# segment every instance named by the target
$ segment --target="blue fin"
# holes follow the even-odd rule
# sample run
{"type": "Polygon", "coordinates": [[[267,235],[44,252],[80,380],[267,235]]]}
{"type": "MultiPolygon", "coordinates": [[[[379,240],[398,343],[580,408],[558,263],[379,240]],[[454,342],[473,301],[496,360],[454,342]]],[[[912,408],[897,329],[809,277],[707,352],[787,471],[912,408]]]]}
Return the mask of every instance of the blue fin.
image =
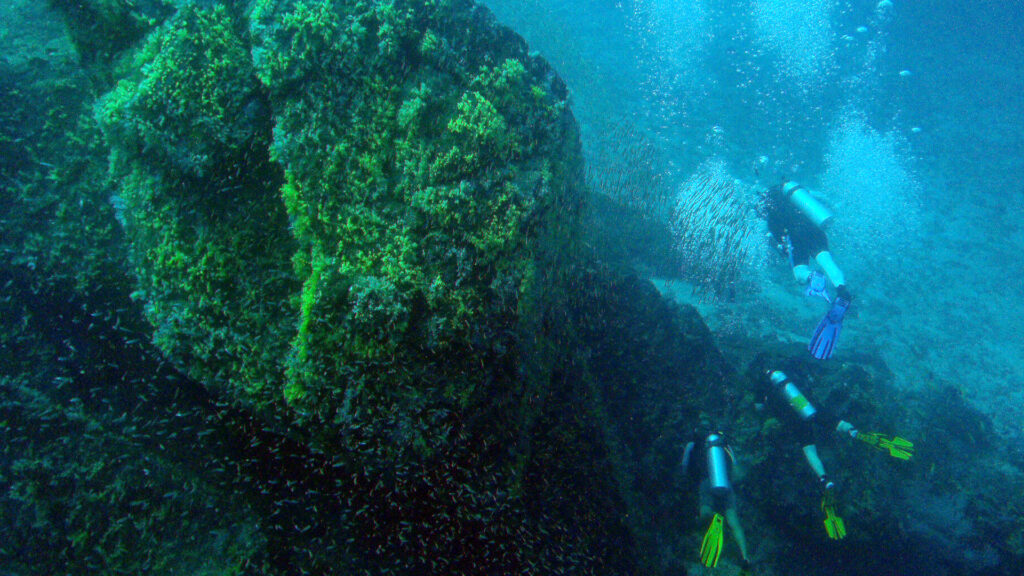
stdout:
{"type": "Polygon", "coordinates": [[[809,342],[808,350],[815,358],[823,360],[830,358],[834,350],[835,345],[841,331],[843,318],[850,303],[847,299],[837,298],[833,303],[831,308],[818,324],[809,342]]]}
{"type": "Polygon", "coordinates": [[[832,323],[827,316],[820,321],[815,330],[808,345],[808,349],[815,358],[823,360],[830,358],[833,352],[836,341],[840,333],[842,325],[841,323],[832,323]]]}

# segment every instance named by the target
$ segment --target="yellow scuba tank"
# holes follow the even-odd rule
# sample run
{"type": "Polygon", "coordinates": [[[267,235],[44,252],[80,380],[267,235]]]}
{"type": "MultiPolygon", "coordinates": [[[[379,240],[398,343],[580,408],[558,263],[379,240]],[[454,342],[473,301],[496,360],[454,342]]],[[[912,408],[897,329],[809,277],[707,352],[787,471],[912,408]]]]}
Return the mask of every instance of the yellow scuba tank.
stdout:
{"type": "Polygon", "coordinates": [[[782,193],[791,203],[813,223],[819,228],[823,230],[827,228],[831,223],[833,219],[833,215],[831,211],[815,198],[808,189],[795,182],[789,181],[782,184],[782,193]]]}
{"type": "Polygon", "coordinates": [[[770,371],[770,379],[775,388],[800,417],[805,420],[810,418],[816,413],[816,409],[788,377],[786,374],[780,371],[770,371]]]}
{"type": "Polygon", "coordinates": [[[712,494],[724,496],[732,489],[729,478],[729,461],[731,457],[728,452],[727,444],[722,434],[712,433],[707,437],[706,445],[708,476],[712,494]]]}

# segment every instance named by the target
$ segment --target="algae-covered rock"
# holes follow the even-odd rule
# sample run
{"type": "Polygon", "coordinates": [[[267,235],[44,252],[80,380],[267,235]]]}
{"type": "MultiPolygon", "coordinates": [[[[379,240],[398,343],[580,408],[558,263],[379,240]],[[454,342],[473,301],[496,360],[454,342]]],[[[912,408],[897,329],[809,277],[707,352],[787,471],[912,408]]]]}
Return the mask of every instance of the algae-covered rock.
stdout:
{"type": "Polygon", "coordinates": [[[542,312],[531,304],[545,288],[544,274],[553,246],[572,232],[579,201],[579,160],[575,127],[564,107],[565,89],[543,63],[527,54],[521,40],[494,26],[487,14],[465,3],[379,4],[353,10],[338,3],[276,3],[276,11],[258,8],[253,17],[257,41],[261,77],[268,83],[276,119],[273,153],[287,173],[282,193],[299,246],[294,268],[304,284],[298,310],[298,329],[288,361],[285,395],[294,406],[344,424],[377,394],[390,405],[408,385],[442,403],[463,408],[490,394],[487,372],[506,356],[514,362],[518,323],[542,312]]]}
{"type": "Polygon", "coordinates": [[[111,149],[111,169],[118,183],[114,198],[126,233],[139,284],[136,297],[147,302],[146,313],[155,330],[154,342],[192,376],[214,387],[236,382],[237,400],[260,405],[280,396],[280,368],[295,323],[288,302],[298,285],[289,264],[295,245],[277,189],[281,182],[280,170],[269,161],[270,120],[263,92],[250,59],[248,47],[225,8],[190,8],[184,9],[145,42],[136,56],[138,71],[123,80],[97,104],[96,114],[111,149]]]}
{"type": "Polygon", "coordinates": [[[295,416],[343,425],[363,399],[396,394],[410,384],[436,401],[464,406],[490,377],[471,367],[512,352],[519,317],[540,313],[525,306],[543,290],[545,261],[572,230],[579,204],[579,156],[575,127],[564,105],[565,89],[543,62],[527,54],[521,40],[495,26],[487,14],[465,3],[348,4],[337,2],[257,2],[250,12],[251,34],[239,33],[237,19],[222,8],[185,8],[149,40],[137,56],[141,72],[120,82],[98,107],[98,117],[113,148],[112,167],[121,180],[119,196],[149,312],[162,348],[193,375],[257,406],[278,410],[287,401],[295,416]]]}
{"type": "MultiPolygon", "coordinates": [[[[529,451],[528,432],[541,411],[534,398],[550,379],[554,346],[544,329],[552,303],[563,299],[562,259],[570,252],[583,197],[578,136],[561,80],[516,35],[496,25],[489,13],[469,2],[345,2],[325,1],[253,1],[245,14],[231,8],[188,5],[151,34],[133,56],[136,66],[95,108],[108,145],[120,212],[155,344],[181,370],[239,406],[245,406],[334,455],[346,478],[351,516],[339,521],[352,527],[360,549],[375,550],[370,564],[437,570],[469,562],[502,570],[539,556],[550,546],[534,533],[521,534],[513,550],[509,530],[543,518],[525,514],[517,502],[529,451]]],[[[571,563],[553,556],[552,566],[571,563]]]]}

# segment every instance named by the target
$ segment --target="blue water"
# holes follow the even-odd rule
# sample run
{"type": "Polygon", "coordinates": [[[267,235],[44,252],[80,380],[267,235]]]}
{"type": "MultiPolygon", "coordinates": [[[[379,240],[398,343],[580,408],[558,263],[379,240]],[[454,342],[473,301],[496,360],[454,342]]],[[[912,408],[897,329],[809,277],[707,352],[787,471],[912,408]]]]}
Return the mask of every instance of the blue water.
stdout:
{"type": "MultiPolygon", "coordinates": [[[[1002,436],[1021,443],[1020,421],[1024,414],[1024,350],[1019,293],[1024,274],[1019,255],[1024,244],[1024,95],[1024,11],[1019,4],[1002,2],[902,1],[724,1],[487,0],[486,5],[558,68],[570,87],[592,173],[628,171],[622,139],[643,143],[655,193],[671,201],[685,190],[687,179],[710,162],[750,185],[769,185],[784,175],[818,189],[837,211],[830,236],[834,253],[859,296],[857,318],[847,326],[842,346],[880,353],[893,369],[897,386],[926,389],[937,377],[955,383],[984,412],[993,418],[1002,436]]],[[[780,261],[774,269],[753,277],[755,287],[739,299],[704,311],[722,338],[731,333],[784,335],[804,333],[818,311],[800,302],[780,261]]]]}

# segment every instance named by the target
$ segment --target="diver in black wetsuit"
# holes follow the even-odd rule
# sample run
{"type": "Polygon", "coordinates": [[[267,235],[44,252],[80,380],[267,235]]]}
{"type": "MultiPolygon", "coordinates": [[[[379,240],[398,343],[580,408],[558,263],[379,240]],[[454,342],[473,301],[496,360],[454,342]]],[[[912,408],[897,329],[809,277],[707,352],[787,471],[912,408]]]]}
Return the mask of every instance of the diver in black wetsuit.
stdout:
{"type": "Polygon", "coordinates": [[[700,515],[702,518],[713,514],[713,519],[705,537],[701,550],[701,561],[704,566],[711,567],[716,566],[722,547],[722,524],[727,522],[740,550],[742,562],[740,575],[750,575],[750,566],[745,535],[737,513],[736,498],[731,479],[734,470],[735,462],[726,438],[723,434],[716,432],[708,434],[695,434],[685,447],[682,465],[686,476],[695,483],[699,482],[700,515]]]}
{"type": "Polygon", "coordinates": [[[775,370],[768,370],[764,378],[759,379],[755,390],[758,408],[767,407],[771,414],[795,432],[797,438],[807,462],[816,475],[823,490],[832,490],[835,485],[828,475],[818,454],[816,443],[838,433],[856,437],[857,431],[853,424],[825,412],[818,406],[812,405],[807,398],[785,373],[775,370]]]}
{"type": "Polygon", "coordinates": [[[828,537],[833,540],[840,540],[846,537],[845,523],[836,511],[835,483],[828,476],[817,451],[817,441],[835,433],[845,434],[853,438],[858,437],[858,431],[852,424],[834,416],[826,414],[812,404],[787,375],[781,371],[769,369],[758,381],[756,388],[759,409],[768,406],[774,416],[787,423],[796,434],[806,460],[818,478],[822,493],[821,510],[825,514],[824,525],[828,537]]]}
{"type": "Polygon", "coordinates": [[[828,537],[833,540],[840,540],[846,537],[845,523],[837,512],[837,505],[835,484],[827,474],[817,451],[817,443],[826,438],[833,438],[836,434],[849,436],[888,453],[899,460],[909,460],[914,454],[914,444],[908,440],[895,436],[891,437],[877,432],[861,433],[853,424],[823,411],[820,407],[813,405],[793,381],[784,372],[768,368],[755,380],[755,405],[759,411],[767,407],[772,415],[794,431],[807,462],[818,478],[822,493],[821,511],[825,514],[824,524],[828,537]]]}
{"type": "Polygon", "coordinates": [[[799,283],[808,285],[806,291],[808,295],[823,297],[832,304],[828,313],[819,323],[811,339],[808,349],[816,358],[826,359],[831,356],[842,325],[843,317],[852,300],[845,276],[832,257],[824,230],[833,218],[831,212],[814,198],[809,191],[797,183],[785,181],[765,191],[762,201],[762,209],[775,245],[787,256],[795,279],[799,283]],[[826,285],[826,275],[835,287],[837,296],[834,300],[829,297],[826,285]],[[810,263],[813,259],[825,273],[812,269],[810,263]]]}

